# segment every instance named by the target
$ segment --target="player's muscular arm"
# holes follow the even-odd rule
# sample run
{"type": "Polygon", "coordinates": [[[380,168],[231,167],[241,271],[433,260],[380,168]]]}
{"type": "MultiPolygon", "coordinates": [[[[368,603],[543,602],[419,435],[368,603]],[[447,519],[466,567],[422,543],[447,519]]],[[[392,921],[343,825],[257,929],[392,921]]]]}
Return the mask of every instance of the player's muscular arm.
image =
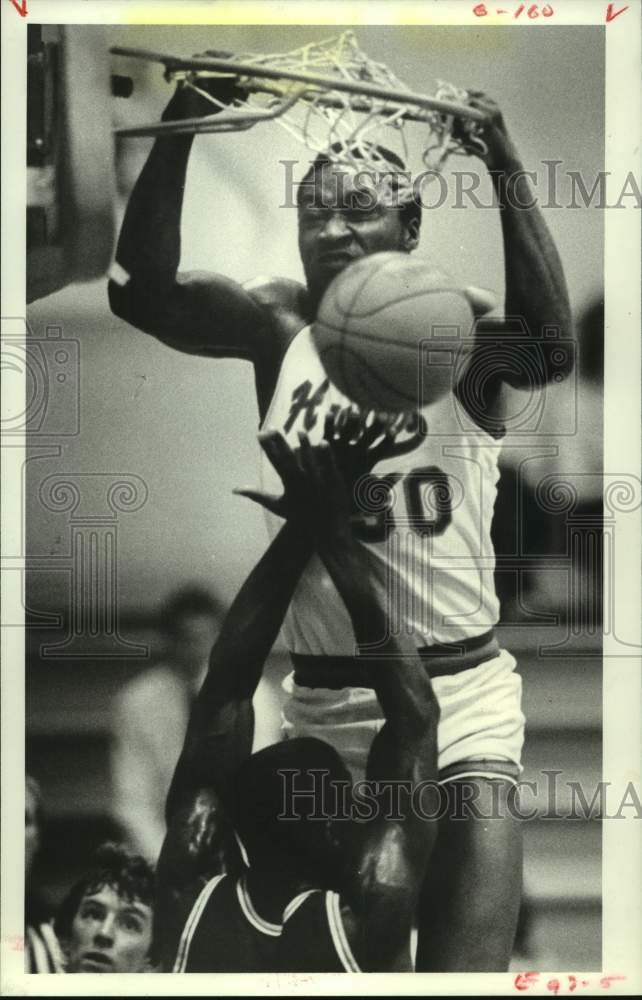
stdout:
{"type": "MultiPolygon", "coordinates": [[[[564,339],[572,336],[572,315],[562,263],[547,225],[534,197],[530,182],[516,148],[509,135],[498,106],[484,94],[472,90],[469,104],[487,113],[489,121],[482,136],[488,151],[483,158],[489,170],[499,203],[504,246],[506,291],[505,316],[522,318],[531,336],[539,340],[545,328],[557,328],[564,339]]],[[[536,355],[530,351],[528,364],[521,366],[516,358],[515,372],[502,372],[503,380],[518,388],[532,388],[534,381],[543,385],[555,374],[568,375],[572,367],[572,353],[568,352],[568,364],[551,363],[551,355],[560,344],[540,342],[536,355]]],[[[488,320],[489,333],[497,329],[492,320],[488,320]]]]}
{"type": "MultiPolygon", "coordinates": [[[[411,971],[409,941],[420,889],[437,835],[437,823],[411,811],[411,796],[407,792],[400,801],[403,819],[387,815],[391,787],[404,783],[411,789],[437,777],[437,729],[439,709],[429,677],[410,642],[390,636],[383,645],[378,644],[376,659],[362,653],[386,720],[373,742],[368,759],[366,778],[381,789],[376,796],[377,812],[371,821],[361,826],[350,901],[356,918],[351,931],[357,952],[366,971],[411,971]]],[[[370,584],[368,551],[344,533],[338,533],[321,551],[322,558],[349,612],[359,647],[368,647],[388,632],[387,614],[370,584]]]]}
{"type": "MultiPolygon", "coordinates": [[[[239,356],[254,360],[257,345],[266,334],[266,317],[259,303],[237,283],[221,275],[201,272],[178,274],[181,249],[181,216],[188,161],[194,136],[180,135],[157,138],[129,199],[117,247],[117,266],[108,287],[110,304],[113,312],[133,325],[176,348],[190,353],[239,356]]],[[[213,106],[184,89],[178,89],[163,115],[165,120],[190,117],[214,110],[213,106]],[[201,102],[200,110],[194,106],[195,99],[201,102]]]]}
{"type": "Polygon", "coordinates": [[[208,784],[224,790],[239,765],[251,752],[254,731],[252,701],[262,674],[265,662],[277,636],[298,580],[311,554],[311,542],[294,521],[285,525],[247,578],[231,606],[210,656],[208,671],[191,713],[183,750],[174,774],[168,797],[166,810],[168,823],[183,800],[197,788],[208,784]]]}
{"type": "Polygon", "coordinates": [[[254,728],[252,701],[268,654],[274,642],[297,581],[311,552],[311,544],[294,525],[286,524],[242,586],[228,614],[212,651],[207,675],[192,711],[183,748],[173,778],[166,804],[167,831],[158,864],[155,936],[163,965],[171,967],[180,933],[195,897],[204,881],[221,872],[238,870],[241,862],[225,804],[229,786],[240,763],[251,753],[254,728]]]}
{"type": "MultiPolygon", "coordinates": [[[[396,433],[403,429],[403,421],[389,423],[342,414],[326,420],[325,441],[314,449],[305,435],[300,435],[300,447],[296,457],[277,431],[264,436],[263,444],[270,442],[268,455],[284,482],[285,497],[277,498],[255,493],[253,497],[275,512],[293,518],[301,510],[316,547],[351,616],[357,644],[363,648],[378,642],[377,652],[385,658],[363,656],[387,720],[373,743],[368,763],[368,777],[374,781],[415,783],[436,777],[437,757],[436,733],[439,711],[430,680],[411,643],[391,637],[381,646],[379,639],[390,631],[385,608],[374,587],[368,550],[355,540],[350,525],[351,508],[349,491],[356,479],[384,455],[394,452],[396,433]]],[[[355,875],[350,898],[352,914],[345,914],[346,930],[366,971],[410,971],[409,938],[419,890],[436,834],[436,825],[407,810],[402,821],[389,819],[385,811],[386,790],[382,787],[378,815],[362,827],[354,867],[355,875]]],[[[412,437],[398,446],[400,450],[417,446],[412,437]]]]}

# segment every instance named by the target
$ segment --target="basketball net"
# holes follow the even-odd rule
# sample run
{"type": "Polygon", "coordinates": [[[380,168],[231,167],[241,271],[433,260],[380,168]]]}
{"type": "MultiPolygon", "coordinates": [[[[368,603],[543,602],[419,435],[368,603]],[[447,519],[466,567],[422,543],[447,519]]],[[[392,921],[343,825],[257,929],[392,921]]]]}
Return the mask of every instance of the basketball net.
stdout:
{"type": "MultiPolygon", "coordinates": [[[[194,90],[226,116],[218,126],[214,116],[203,131],[228,131],[248,128],[263,118],[271,118],[310,149],[353,171],[391,172],[391,165],[380,148],[392,137],[401,148],[400,157],[407,162],[408,150],[405,127],[410,120],[426,128],[421,154],[429,175],[440,169],[451,154],[485,153],[487,148],[479,135],[484,123],[466,118],[467,91],[440,80],[432,100],[442,108],[418,107],[410,88],[385,65],[370,58],[360,48],[352,31],[348,30],[338,36],[284,53],[229,55],[229,62],[255,67],[251,75],[213,70],[167,67],[166,77],[194,90]],[[245,96],[225,105],[199,84],[208,78],[235,78],[235,84],[245,96]],[[272,72],[279,69],[289,72],[323,75],[329,82],[311,83],[300,80],[274,77],[272,72]],[[385,89],[385,97],[357,91],[363,84],[385,89]],[[357,85],[350,93],[332,86],[332,80],[357,85]],[[260,67],[270,68],[270,78],[261,78],[260,67]]],[[[203,56],[222,54],[211,52],[203,56]]]]}

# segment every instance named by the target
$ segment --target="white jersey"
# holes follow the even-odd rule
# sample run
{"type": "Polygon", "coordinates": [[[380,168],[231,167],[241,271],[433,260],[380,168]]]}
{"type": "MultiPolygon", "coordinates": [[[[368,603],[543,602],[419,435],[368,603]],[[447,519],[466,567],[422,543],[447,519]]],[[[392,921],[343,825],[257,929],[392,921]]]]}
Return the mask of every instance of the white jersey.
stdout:
{"type": "MultiPolygon", "coordinates": [[[[414,451],[379,463],[372,472],[373,477],[360,493],[360,508],[366,512],[359,536],[382,562],[386,574],[391,628],[414,636],[417,646],[455,642],[487,632],[498,621],[499,605],[494,586],[494,555],[490,533],[498,476],[499,441],[475,424],[452,393],[421,410],[427,430],[414,451]],[[376,488],[378,479],[384,479],[386,489],[376,488]]],[[[301,330],[289,344],[263,428],[279,429],[295,449],[298,445],[298,433],[305,430],[314,444],[322,440],[325,416],[331,408],[349,406],[350,402],[329,380],[318,356],[309,326],[301,330]]],[[[319,558],[315,554],[302,575],[283,626],[290,651],[304,655],[353,656],[356,643],[347,610],[319,558]]],[[[267,492],[281,493],[279,478],[266,457],[262,455],[262,486],[267,492]]],[[[267,513],[270,534],[275,535],[283,521],[267,513]]]]}

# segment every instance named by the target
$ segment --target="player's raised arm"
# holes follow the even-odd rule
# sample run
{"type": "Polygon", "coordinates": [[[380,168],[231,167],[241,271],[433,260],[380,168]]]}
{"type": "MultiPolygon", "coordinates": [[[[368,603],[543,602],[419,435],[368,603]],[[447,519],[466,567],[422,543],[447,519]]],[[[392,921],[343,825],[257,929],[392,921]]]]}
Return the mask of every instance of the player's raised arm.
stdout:
{"type": "MultiPolygon", "coordinates": [[[[437,834],[437,820],[427,818],[429,811],[415,812],[411,792],[422,782],[434,784],[425,793],[423,806],[436,794],[438,705],[429,676],[413,645],[405,636],[392,636],[386,604],[391,595],[373,586],[372,562],[367,549],[356,541],[347,523],[345,503],[336,498],[329,506],[339,515],[329,523],[330,530],[319,536],[319,552],[351,616],[360,659],[381,705],[386,722],[374,740],[368,757],[366,777],[371,784],[377,809],[371,821],[361,824],[355,850],[351,896],[352,920],[345,914],[366,971],[408,971],[411,967],[409,941],[419,893],[437,834]],[[391,789],[405,787],[399,815],[390,811],[391,789]]],[[[342,468],[342,481],[349,480],[385,455],[412,445],[413,438],[396,445],[395,435],[403,426],[403,418],[375,440],[374,423],[361,434],[342,431],[337,457],[342,468]]],[[[336,478],[336,462],[325,460],[325,481],[334,484],[332,495],[340,497],[341,487],[336,478]]]]}
{"type": "MultiPolygon", "coordinates": [[[[377,592],[368,550],[354,539],[350,523],[352,508],[348,483],[352,483],[383,459],[416,447],[416,435],[397,442],[397,432],[405,429],[406,417],[390,422],[369,416],[367,425],[352,413],[326,421],[326,441],[313,449],[305,435],[300,435],[298,489],[294,502],[304,505],[317,548],[351,616],[358,648],[377,645],[377,658],[362,653],[366,683],[375,689],[387,721],[373,743],[368,762],[368,779],[381,785],[375,792],[376,814],[368,823],[359,824],[350,868],[353,874],[342,912],[344,926],[361,967],[366,971],[411,971],[410,934],[420,888],[436,835],[436,821],[411,811],[409,797],[403,817],[391,818],[385,809],[391,783],[414,785],[437,778],[437,725],[440,711],[429,678],[411,642],[391,636],[384,594],[377,592]]],[[[273,435],[279,446],[271,456],[280,475],[289,448],[277,433],[273,435]]],[[[293,507],[292,490],[285,496],[293,507]]]]}
{"type": "MultiPolygon", "coordinates": [[[[516,356],[510,371],[502,365],[496,365],[503,381],[517,388],[529,388],[544,384],[555,375],[568,375],[572,369],[573,355],[570,350],[566,352],[566,361],[559,361],[559,339],[572,338],[572,315],[562,262],[546,222],[534,196],[529,178],[497,104],[481,92],[469,91],[471,106],[485,112],[489,121],[480,135],[488,151],[482,157],[489,171],[499,204],[504,246],[506,296],[505,301],[505,315],[509,321],[511,334],[518,333],[514,340],[516,356]],[[524,338],[519,336],[519,321],[524,323],[526,335],[537,342],[537,350],[524,346],[524,338]],[[559,330],[559,337],[544,339],[544,330],[559,330]],[[523,351],[523,363],[520,364],[519,350],[523,351]]],[[[497,322],[490,319],[480,324],[480,329],[487,325],[489,334],[488,349],[493,351],[493,331],[497,331],[497,322]]]]}
{"type": "Polygon", "coordinates": [[[312,543],[294,518],[283,527],[243,584],[226,616],[219,636],[212,650],[207,674],[193,707],[182,753],[175,771],[167,802],[167,818],[169,823],[174,812],[195,789],[205,785],[213,785],[224,792],[239,765],[251,752],[254,729],[252,701],[262,674],[265,662],[277,636],[297,582],[312,552],[312,543]]]}
{"type": "Polygon", "coordinates": [[[207,675],[192,709],[183,748],[174,773],[166,804],[167,831],[158,863],[155,938],[159,960],[171,967],[178,938],[201,881],[239,866],[238,850],[229,814],[229,792],[239,765],[251,754],[254,731],[253,698],[268,655],[278,633],[296,584],[312,551],[312,542],[295,517],[285,524],[243,584],[230,609],[210,656],[207,675]]]}
{"type": "MultiPolygon", "coordinates": [[[[108,287],[110,304],[113,312],[131,324],[176,348],[189,353],[244,357],[254,361],[260,337],[265,335],[265,318],[261,309],[240,284],[222,275],[204,272],[178,273],[181,251],[181,216],[188,161],[193,141],[192,134],[158,137],[131,194],[120,233],[115,265],[108,287]]],[[[214,106],[188,88],[179,86],[163,115],[164,120],[195,117],[215,110],[214,106]]],[[[216,97],[225,103],[237,95],[233,83],[227,79],[215,82],[216,97]]],[[[206,207],[213,215],[212,225],[216,227],[216,212],[214,204],[206,207]]]]}

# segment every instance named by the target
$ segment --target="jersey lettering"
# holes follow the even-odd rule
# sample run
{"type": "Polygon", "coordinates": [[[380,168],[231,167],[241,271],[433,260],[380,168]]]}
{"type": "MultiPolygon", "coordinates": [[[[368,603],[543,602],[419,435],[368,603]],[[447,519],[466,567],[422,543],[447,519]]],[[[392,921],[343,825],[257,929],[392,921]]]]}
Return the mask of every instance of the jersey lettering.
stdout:
{"type": "Polygon", "coordinates": [[[312,384],[308,379],[296,387],[292,394],[290,410],[283,429],[287,434],[294,425],[299,416],[304,412],[303,428],[307,433],[315,427],[317,420],[317,412],[329,388],[329,380],[325,379],[311,396],[312,384]]]}

